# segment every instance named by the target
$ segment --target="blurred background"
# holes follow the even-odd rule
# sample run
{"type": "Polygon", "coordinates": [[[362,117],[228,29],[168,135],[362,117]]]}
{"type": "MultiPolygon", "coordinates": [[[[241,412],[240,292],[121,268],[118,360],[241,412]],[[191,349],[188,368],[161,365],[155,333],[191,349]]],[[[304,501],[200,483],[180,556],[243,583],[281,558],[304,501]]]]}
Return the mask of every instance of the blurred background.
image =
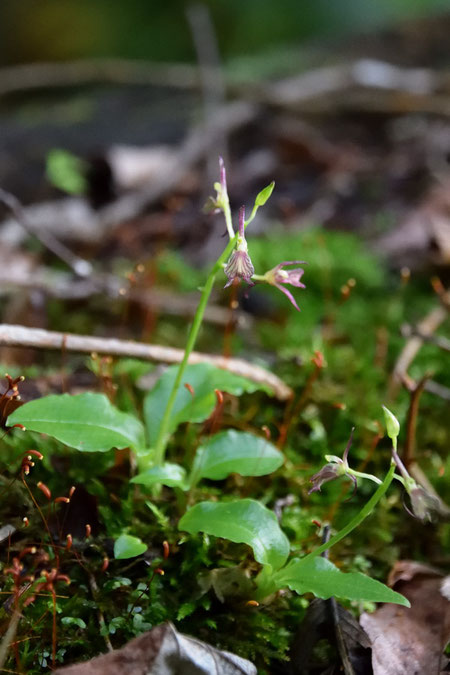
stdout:
{"type": "MultiPolygon", "coordinates": [[[[123,411],[141,410],[143,393],[156,383],[162,367],[133,359],[110,359],[110,352],[70,349],[62,334],[51,346],[50,331],[85,336],[121,338],[182,349],[208,267],[225,248],[223,216],[203,210],[219,176],[219,154],[225,158],[234,223],[242,203],[251,212],[256,195],[274,179],[276,188],[247,231],[249,252],[258,275],[286,260],[305,260],[304,289],[292,288],[300,313],[278,289],[261,284],[223,288],[227,279],[217,279],[196,347],[201,352],[242,358],[271,370],[296,392],[297,399],[289,414],[283,402],[265,396],[226,403],[223,426],[260,430],[264,424],[285,444],[287,462],[277,478],[258,485],[265,503],[296,494],[282,521],[294,548],[316,540],[311,513],[336,527],[358,511],[357,498],[336,511],[339,501],[347,497],[340,485],[308,498],[309,479],[329,452],[341,454],[352,427],[357,427],[351,459],[384,475],[389,448],[382,440],[381,403],[388,405],[401,421],[406,464],[417,469],[417,481],[443,496],[448,495],[450,370],[448,364],[450,237],[450,8],[448,0],[220,0],[199,3],[176,0],[0,0],[0,284],[0,363],[12,376],[27,375],[21,391],[24,400],[56,392],[104,391],[123,411]],[[21,327],[45,329],[37,334],[21,327]]],[[[358,533],[358,557],[351,546],[345,550],[355,565],[383,579],[397,559],[425,560],[436,567],[448,563],[449,523],[435,528],[404,516],[400,491],[358,533]]],[[[109,502],[109,491],[91,479],[112,466],[111,454],[73,465],[83,484],[109,502]]],[[[186,615],[187,630],[232,650],[236,623],[205,633],[205,613],[186,615]]],[[[192,424],[172,446],[177,458],[195,434],[192,424]]],[[[175,603],[161,600],[165,618],[176,619],[175,603]]],[[[268,624],[261,635],[283,635],[268,624]]],[[[440,514],[448,519],[449,507],[440,502],[440,514]]],[[[244,639],[254,648],[254,632],[244,639]]]]}
{"type": "MultiPolygon", "coordinates": [[[[149,2],[142,0],[112,3],[102,0],[3,0],[0,11],[0,187],[5,191],[0,208],[0,240],[3,262],[1,277],[7,320],[61,327],[60,312],[29,311],[30,287],[39,308],[50,296],[70,301],[90,299],[100,293],[120,302],[120,294],[164,286],[173,272],[157,266],[171,251],[197,270],[213,259],[223,247],[221,219],[201,211],[217,177],[219,153],[226,158],[233,209],[244,203],[251,209],[253,196],[274,178],[275,194],[252,226],[254,235],[292,236],[310,231],[343,232],[356,236],[365,250],[381,256],[387,270],[429,276],[437,272],[445,282],[450,258],[448,176],[450,89],[448,36],[450,19],[446,0],[343,0],[338,3],[283,1],[149,2]],[[28,291],[26,302],[11,301],[12,285],[28,291]],[[135,284],[127,278],[140,263],[146,271],[135,284]]],[[[257,290],[241,303],[246,311],[278,314],[281,299],[275,293],[272,305],[260,308],[257,290]]],[[[65,328],[94,330],[90,322],[74,315],[64,318],[65,328]]],[[[139,329],[131,322],[127,328],[134,337],[154,328],[155,321],[140,318],[139,329]]],[[[171,301],[156,293],[151,311],[171,311],[171,301]]],[[[317,310],[307,310],[301,319],[312,328],[321,317],[317,310]]],[[[193,270],[181,276],[187,291],[197,288],[193,270]]],[[[340,244],[342,262],[349,244],[340,244]]]]}
{"type": "MultiPolygon", "coordinates": [[[[196,55],[186,12],[192,4],[181,0],[158,2],[139,0],[112,3],[105,0],[10,0],[3,0],[1,9],[2,17],[0,32],[3,65],[39,61],[62,61],[70,59],[101,57],[116,57],[151,60],[196,62],[196,55]]],[[[297,2],[293,0],[283,0],[282,4],[269,0],[217,0],[204,3],[211,16],[223,61],[258,55],[266,56],[268,50],[295,49],[307,40],[319,41],[351,36],[360,31],[372,32],[405,20],[419,17],[427,18],[449,8],[446,0],[384,0],[374,3],[369,0],[342,0],[338,3],[331,3],[324,0],[297,2]]]]}

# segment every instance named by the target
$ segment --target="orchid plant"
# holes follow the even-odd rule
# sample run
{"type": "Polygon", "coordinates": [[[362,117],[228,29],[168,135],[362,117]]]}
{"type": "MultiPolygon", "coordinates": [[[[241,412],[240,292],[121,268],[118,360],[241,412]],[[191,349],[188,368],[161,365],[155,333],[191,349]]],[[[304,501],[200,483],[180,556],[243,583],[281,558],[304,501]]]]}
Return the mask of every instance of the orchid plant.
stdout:
{"type": "Polygon", "coordinates": [[[159,466],[164,463],[166,447],[170,436],[169,432],[170,422],[179,388],[191,353],[194,348],[197,337],[202,324],[203,316],[218,273],[223,271],[228,279],[225,288],[243,281],[252,287],[256,282],[267,283],[276,287],[286,295],[296,310],[301,311],[294,297],[285,286],[290,285],[297,288],[306,288],[300,281],[305,271],[301,268],[286,270],[282,268],[298,264],[306,264],[302,261],[285,261],[263,274],[256,274],[248,249],[245,230],[255,217],[259,208],[267,202],[273,191],[275,183],[270,183],[257,196],[249,218],[245,219],[245,205],[239,209],[238,232],[234,229],[227,187],[226,169],[222,158],[219,158],[220,181],[215,183],[216,196],[209,198],[205,206],[206,212],[223,213],[229,240],[227,245],[213,266],[202,289],[200,300],[188,337],[183,358],[178,369],[160,426],[154,449],[154,465],[159,466]]]}
{"type": "MultiPolygon", "coordinates": [[[[382,405],[387,433],[392,442],[391,457],[392,467],[398,469],[399,473],[393,473],[392,478],[400,482],[403,486],[410,499],[411,509],[405,506],[406,510],[414,517],[420,520],[431,520],[440,510],[440,499],[417,484],[404,465],[397,452],[397,439],[400,429],[399,422],[393,413],[386,407],[382,405]]],[[[323,484],[340,477],[345,476],[353,482],[355,492],[357,487],[357,478],[367,479],[381,486],[382,481],[375,475],[355,470],[350,467],[347,457],[353,441],[353,428],[342,458],[332,455],[325,455],[327,462],[320,471],[313,475],[309,481],[313,484],[308,493],[320,491],[323,484]]]]}
{"type": "MultiPolygon", "coordinates": [[[[219,406],[223,391],[238,395],[244,391],[251,392],[253,385],[243,378],[214,368],[208,364],[187,364],[199,333],[210,294],[219,273],[226,276],[225,288],[243,281],[250,286],[256,283],[268,283],[283,292],[298,312],[297,301],[287,287],[306,288],[301,281],[304,271],[299,260],[281,262],[263,274],[255,274],[246,238],[246,229],[272,194],[274,182],[257,194],[250,217],[246,220],[244,206],[239,209],[238,230],[234,229],[228,195],[224,163],[220,159],[220,181],[215,184],[216,196],[208,200],[208,209],[224,214],[229,241],[210,271],[203,288],[180,365],[168,369],[145,399],[144,412],[147,434],[139,419],[116,409],[105,396],[90,392],[75,396],[63,395],[46,397],[27,403],[8,417],[8,424],[51,435],[68,445],[84,452],[105,452],[112,448],[131,448],[135,454],[140,472],[131,480],[155,492],[161,484],[174,488],[180,503],[186,505],[185,492],[192,493],[201,479],[222,480],[232,473],[248,476],[268,475],[283,464],[283,456],[270,442],[250,433],[228,430],[212,435],[199,448],[189,474],[183,467],[165,462],[166,447],[171,436],[180,423],[205,421],[215,409],[215,395],[219,406]]],[[[385,408],[386,432],[392,441],[391,465],[384,479],[352,469],[348,460],[353,430],[342,458],[332,455],[326,456],[327,464],[313,476],[311,492],[318,491],[324,483],[342,476],[350,478],[356,488],[358,479],[367,479],[378,484],[374,494],[350,522],[323,544],[305,556],[289,560],[290,545],[273,512],[255,500],[248,499],[200,502],[188,509],[179,522],[179,530],[192,534],[201,532],[252,546],[255,559],[263,567],[255,579],[255,602],[262,601],[286,586],[298,593],[312,592],[324,598],[334,595],[351,599],[392,602],[408,605],[407,600],[378,582],[358,573],[344,574],[321,555],[344,538],[372,512],[395,478],[402,483],[410,497],[414,515],[423,519],[428,518],[436,507],[435,498],[415,483],[397,455],[397,442],[400,426],[394,415],[385,408]]],[[[123,533],[116,541],[116,557],[121,559],[141,554],[147,548],[144,543],[128,533],[123,533]]],[[[155,505],[149,501],[147,505],[154,511],[155,505]]]]}

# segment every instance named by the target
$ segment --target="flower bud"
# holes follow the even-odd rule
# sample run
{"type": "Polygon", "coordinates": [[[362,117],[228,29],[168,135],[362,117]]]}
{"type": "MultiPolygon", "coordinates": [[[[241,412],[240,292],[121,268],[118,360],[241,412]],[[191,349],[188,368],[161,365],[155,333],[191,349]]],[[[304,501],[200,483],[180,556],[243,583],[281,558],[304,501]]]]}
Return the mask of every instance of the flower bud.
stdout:
{"type": "Polygon", "coordinates": [[[394,448],[398,447],[397,446],[397,438],[399,434],[400,429],[400,425],[397,419],[391,411],[386,407],[382,406],[384,414],[385,420],[386,429],[388,437],[392,440],[394,448]]]}

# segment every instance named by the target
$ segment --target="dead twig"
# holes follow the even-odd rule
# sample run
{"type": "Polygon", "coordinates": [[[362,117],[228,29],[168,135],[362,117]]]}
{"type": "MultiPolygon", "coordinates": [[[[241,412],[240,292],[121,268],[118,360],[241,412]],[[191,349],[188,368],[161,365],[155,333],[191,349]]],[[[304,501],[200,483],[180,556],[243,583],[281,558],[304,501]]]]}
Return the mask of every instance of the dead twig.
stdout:
{"type": "Polygon", "coordinates": [[[401,332],[402,336],[407,338],[414,337],[419,337],[423,342],[427,342],[435,345],[444,351],[450,352],[450,340],[442,336],[428,335],[421,332],[416,328],[408,324],[402,325],[401,332]]]}
{"type": "Polygon", "coordinates": [[[405,68],[380,60],[367,58],[344,63],[312,69],[297,76],[284,79],[273,84],[257,86],[254,91],[255,99],[280,108],[289,108],[307,113],[326,114],[338,107],[355,108],[361,111],[368,110],[394,114],[399,112],[399,101],[398,94],[401,94],[402,110],[409,111],[436,113],[449,116],[450,112],[450,98],[448,94],[448,73],[444,71],[437,72],[426,68],[405,68]]]}
{"type": "Polygon", "coordinates": [[[450,509],[437,493],[418,463],[414,455],[415,449],[416,427],[419,408],[420,397],[425,388],[430,375],[426,374],[417,384],[410,378],[406,378],[405,387],[410,391],[410,402],[407,419],[407,423],[406,438],[402,456],[402,460],[407,470],[416,481],[420,485],[430,494],[437,499],[439,515],[443,518],[448,519],[450,515],[450,509]]]}
{"type": "Polygon", "coordinates": [[[410,381],[405,382],[406,387],[410,393],[410,402],[407,419],[406,430],[406,437],[403,452],[402,460],[407,470],[409,470],[411,465],[415,462],[414,451],[415,453],[415,442],[417,419],[418,414],[420,397],[431,374],[426,374],[417,384],[415,383],[411,386],[410,381]]]}
{"type": "Polygon", "coordinates": [[[20,92],[45,88],[56,88],[108,82],[123,85],[165,86],[184,89],[191,89],[198,86],[198,75],[195,67],[185,64],[161,64],[139,60],[111,59],[104,59],[70,61],[61,63],[54,63],[50,62],[14,65],[0,69],[0,96],[20,92]]]}
{"type": "Polygon", "coordinates": [[[408,370],[412,362],[423,344],[423,338],[427,338],[433,335],[436,330],[444,321],[447,318],[448,312],[444,306],[440,306],[435,308],[421,321],[417,325],[415,329],[415,335],[409,338],[398,358],[393,371],[390,386],[390,397],[393,398],[398,389],[399,385],[407,380],[410,381],[408,374],[408,370]]]}
{"type": "MultiPolygon", "coordinates": [[[[188,317],[193,317],[198,306],[198,293],[178,294],[162,288],[154,287],[147,288],[131,285],[128,280],[109,274],[98,274],[85,279],[74,278],[71,274],[60,272],[41,266],[34,269],[24,269],[20,265],[9,268],[2,267],[8,259],[0,255],[0,297],[22,289],[26,291],[41,291],[48,296],[65,300],[76,300],[87,299],[100,294],[115,299],[129,300],[144,307],[169,315],[188,317]]],[[[209,323],[224,326],[230,322],[230,309],[214,304],[209,304],[205,311],[204,320],[209,323]]],[[[232,316],[241,329],[247,329],[251,327],[253,319],[248,313],[234,311],[232,316]]]]}
{"type": "Polygon", "coordinates": [[[87,572],[91,593],[94,601],[97,605],[97,614],[99,622],[100,631],[104,638],[107,649],[110,653],[114,650],[111,642],[109,636],[105,619],[102,611],[98,605],[98,601],[100,594],[98,586],[96,582],[95,578],[92,573],[87,570],[87,572]]]}
{"type": "MultiPolygon", "coordinates": [[[[95,353],[108,355],[133,357],[144,360],[161,362],[173,364],[180,362],[184,354],[183,350],[156,345],[149,345],[129,340],[122,340],[114,338],[100,338],[89,336],[77,335],[7,324],[0,324],[0,346],[36,348],[37,349],[64,350],[68,352],[95,353]]],[[[200,363],[210,363],[220,368],[249,379],[270,389],[279,400],[288,400],[292,395],[292,390],[280,378],[261,367],[252,364],[244,360],[204,354],[199,352],[192,352],[189,360],[189,364],[200,363]]]]}
{"type": "Polygon", "coordinates": [[[0,646],[0,670],[3,669],[8,653],[10,647],[14,640],[17,630],[20,619],[22,615],[18,608],[16,607],[12,615],[8,628],[1,641],[0,646]]]}
{"type": "Polygon", "coordinates": [[[4,204],[13,214],[14,218],[25,231],[28,234],[36,238],[46,248],[57,257],[69,266],[76,275],[80,277],[88,277],[92,272],[92,265],[87,261],[77,256],[63,244],[49,231],[41,231],[32,227],[28,221],[26,213],[20,201],[12,194],[0,188],[0,202],[4,204]]]}

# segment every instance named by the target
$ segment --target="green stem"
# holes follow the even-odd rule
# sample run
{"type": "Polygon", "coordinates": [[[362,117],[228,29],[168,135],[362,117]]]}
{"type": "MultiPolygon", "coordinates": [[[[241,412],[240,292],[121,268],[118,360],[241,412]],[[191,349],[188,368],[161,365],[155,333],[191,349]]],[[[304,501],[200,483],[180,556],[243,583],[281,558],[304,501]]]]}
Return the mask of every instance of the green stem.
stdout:
{"type": "MultiPolygon", "coordinates": [[[[320,546],[312,552],[302,558],[301,561],[311,558],[319,556],[340,541],[361,523],[373,510],[387,490],[394,477],[396,465],[393,461],[386,476],[373,495],[366,504],[352,520],[327,542],[320,546]]],[[[270,595],[274,593],[282,587],[277,579],[277,574],[283,574],[285,567],[270,576],[264,567],[255,580],[257,588],[254,598],[259,602],[270,595]]]]}
{"type": "Polygon", "coordinates": [[[357,478],[367,479],[372,481],[378,484],[378,485],[382,484],[382,481],[377,477],[371,474],[365,473],[366,472],[361,472],[348,468],[346,473],[354,476],[357,478]]]}
{"type": "Polygon", "coordinates": [[[354,529],[361,524],[364,519],[369,516],[377,504],[386,492],[393,479],[396,466],[393,461],[389,470],[386,476],[373,495],[365,505],[353,519],[337,533],[326,542],[310,553],[302,559],[311,558],[320,555],[340,541],[350,533],[354,529]]]}
{"type": "MultiPolygon", "coordinates": [[[[170,421],[178,390],[191,353],[194,348],[197,337],[202,324],[204,313],[215,281],[216,275],[222,268],[223,263],[227,260],[236,245],[237,234],[229,242],[227,246],[212,268],[210,273],[202,290],[200,301],[195,314],[189,333],[183,357],[178,369],[177,375],[174,382],[160,426],[159,431],[154,450],[154,461],[156,466],[160,465],[164,462],[166,447],[168,442],[170,421]]],[[[228,231],[232,231],[231,216],[229,209],[224,211],[228,231]]]]}

